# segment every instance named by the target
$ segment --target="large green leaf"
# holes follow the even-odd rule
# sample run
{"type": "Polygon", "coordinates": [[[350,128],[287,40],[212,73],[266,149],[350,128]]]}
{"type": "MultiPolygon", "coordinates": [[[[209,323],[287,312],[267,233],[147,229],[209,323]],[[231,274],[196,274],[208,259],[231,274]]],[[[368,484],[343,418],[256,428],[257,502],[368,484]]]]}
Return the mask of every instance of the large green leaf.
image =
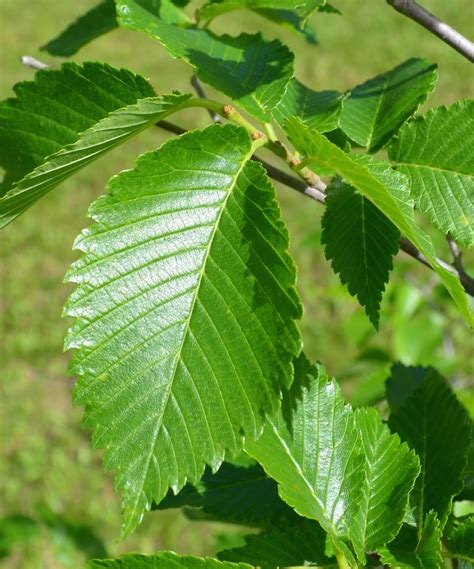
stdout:
{"type": "Polygon", "coordinates": [[[395,569],[439,569],[442,567],[441,544],[441,531],[439,522],[434,512],[430,512],[426,517],[421,532],[417,534],[416,528],[405,525],[395,540],[389,544],[384,548],[379,549],[383,563],[395,569]]]}
{"type": "Polygon", "coordinates": [[[212,558],[203,558],[177,554],[172,552],[163,552],[153,555],[149,555],[129,554],[117,559],[97,559],[89,561],[87,568],[90,569],[252,569],[249,565],[241,563],[222,562],[212,558]]]}
{"type": "Polygon", "coordinates": [[[407,119],[412,116],[434,88],[437,78],[437,66],[421,59],[411,59],[383,74],[375,77],[353,89],[344,104],[340,123],[341,127],[351,139],[373,152],[385,145],[407,119]]]}
{"type": "Polygon", "coordinates": [[[336,567],[336,559],[325,556],[325,548],[327,535],[317,523],[309,520],[305,520],[284,529],[275,529],[255,535],[245,536],[245,545],[240,547],[221,551],[216,555],[222,560],[236,562],[244,562],[263,569],[273,569],[279,567],[289,567],[313,565],[320,567],[336,567]]]}
{"type": "Polygon", "coordinates": [[[467,413],[444,380],[434,369],[429,368],[423,382],[390,414],[389,427],[395,432],[415,450],[420,458],[422,470],[412,494],[412,501],[420,528],[425,517],[430,511],[436,511],[442,528],[451,509],[452,500],[461,490],[463,485],[462,476],[467,460],[467,454],[470,444],[471,422],[467,413]]]}
{"type": "Polygon", "coordinates": [[[222,14],[237,10],[246,9],[256,10],[261,9],[268,9],[282,11],[290,11],[295,13],[301,20],[305,20],[316,10],[325,4],[327,0],[234,0],[212,1],[203,6],[198,12],[199,19],[204,20],[210,20],[222,14]]]}
{"type": "MultiPolygon", "coordinates": [[[[322,221],[321,241],[325,246],[325,256],[330,261],[335,272],[339,273],[341,282],[348,285],[349,292],[357,297],[374,326],[378,329],[380,304],[383,292],[393,266],[392,260],[399,248],[398,244],[400,233],[385,215],[368,200],[340,179],[336,179],[329,187],[326,197],[326,208],[322,221]]],[[[388,174],[387,185],[395,182],[398,190],[401,181],[388,174]]]]}
{"type": "Polygon", "coordinates": [[[0,159],[6,170],[4,190],[13,185],[0,200],[0,227],[5,226],[64,180],[128,139],[163,118],[185,106],[190,96],[178,94],[160,97],[153,96],[153,90],[145,80],[128,72],[99,64],[85,64],[81,67],[74,64],[65,64],[60,70],[40,72],[35,82],[25,83],[17,85],[18,99],[8,100],[0,106],[0,140],[3,145],[0,155],[0,159]]]}
{"type": "Polygon", "coordinates": [[[388,427],[382,422],[378,411],[372,407],[355,411],[355,423],[360,432],[365,458],[364,466],[365,478],[362,498],[355,516],[352,521],[351,539],[360,560],[365,561],[364,552],[376,551],[395,537],[400,529],[408,503],[409,496],[420,470],[420,462],[415,453],[397,437],[390,434],[388,427]]]}
{"type": "Polygon", "coordinates": [[[474,515],[471,515],[460,523],[455,525],[448,534],[447,543],[449,551],[454,557],[470,562],[474,564],[474,515]]]}
{"type": "Polygon", "coordinates": [[[103,0],[84,14],[75,21],[57,36],[41,47],[41,49],[53,55],[58,56],[68,57],[74,54],[91,41],[117,28],[116,13],[115,4],[114,0],[103,0]]]}
{"type": "Polygon", "coordinates": [[[242,34],[237,37],[223,36],[219,37],[207,30],[197,29],[184,29],[168,24],[147,8],[145,0],[117,0],[118,20],[122,27],[142,31],[161,42],[173,57],[184,59],[194,67],[200,79],[226,95],[256,118],[265,122],[270,120],[269,110],[273,109],[280,101],[293,74],[293,56],[289,50],[277,40],[267,41],[259,34],[254,35],[242,34]]]}
{"type": "Polygon", "coordinates": [[[238,466],[225,462],[215,474],[208,467],[201,480],[194,485],[188,484],[176,495],[171,492],[157,505],[157,509],[179,508],[185,506],[201,509],[206,518],[210,520],[266,528],[294,523],[298,518],[292,509],[279,497],[276,482],[267,476],[260,465],[256,464],[248,467],[238,466]]]}
{"type": "Polygon", "coordinates": [[[272,112],[274,119],[284,128],[286,119],[293,116],[298,117],[308,126],[320,132],[326,132],[331,131],[337,128],[342,107],[342,103],[343,95],[337,91],[323,91],[317,92],[307,87],[296,79],[292,79],[288,85],[287,91],[279,104],[272,112]]]}
{"type": "Polygon", "coordinates": [[[412,204],[407,198],[406,192],[402,187],[395,193],[384,184],[376,175],[365,156],[346,154],[324,136],[316,131],[305,126],[299,119],[291,118],[286,120],[286,130],[298,151],[308,158],[306,162],[316,166],[320,166],[334,170],[374,204],[422,253],[440,277],[462,314],[470,324],[474,325],[474,320],[464,291],[457,277],[444,268],[437,262],[432,244],[427,234],[422,231],[415,222],[412,204]]]}
{"type": "Polygon", "coordinates": [[[429,111],[421,117],[408,123],[400,130],[399,135],[390,146],[389,157],[395,164],[398,170],[408,175],[411,181],[411,192],[420,211],[427,213],[433,223],[445,233],[450,232],[455,239],[465,246],[472,246],[474,242],[474,154],[472,150],[474,146],[474,100],[458,102],[449,107],[440,107],[429,111]]]}
{"type": "Polygon", "coordinates": [[[281,389],[292,383],[292,358],[302,347],[295,321],[302,313],[295,287],[295,269],[288,252],[288,235],[280,217],[274,191],[262,167],[250,159],[254,150],[248,133],[240,127],[215,125],[169,141],[156,152],[143,155],[134,168],[111,179],[108,195],[93,204],[89,212],[95,223],[78,238],[75,245],[85,253],[71,268],[66,279],[80,285],[67,303],[65,313],[78,319],[67,336],[66,347],[77,348],[71,370],[81,376],[75,392],[76,402],[86,405],[85,424],[96,428],[94,444],[105,448],[105,465],[116,470],[116,486],[123,492],[124,534],[132,530],[152,501],[160,502],[170,488],[178,492],[187,481],[194,483],[201,478],[206,462],[215,470],[221,464],[226,448],[235,454],[242,446],[242,432],[251,438],[259,434],[265,415],[278,407],[281,389]]]}
{"type": "Polygon", "coordinates": [[[394,363],[390,371],[390,375],[386,381],[386,397],[391,410],[395,411],[425,380],[430,368],[418,366],[406,366],[400,363],[394,363]]]}
{"type": "Polygon", "coordinates": [[[321,365],[311,366],[303,355],[295,363],[295,380],[290,391],[283,400],[282,408],[277,417],[268,421],[258,441],[246,441],[246,451],[262,464],[267,473],[279,483],[279,495],[302,516],[317,520],[326,532],[331,536],[336,547],[342,549],[360,505],[362,497],[364,471],[360,437],[355,425],[352,409],[345,402],[335,380],[330,380],[321,365]]]}

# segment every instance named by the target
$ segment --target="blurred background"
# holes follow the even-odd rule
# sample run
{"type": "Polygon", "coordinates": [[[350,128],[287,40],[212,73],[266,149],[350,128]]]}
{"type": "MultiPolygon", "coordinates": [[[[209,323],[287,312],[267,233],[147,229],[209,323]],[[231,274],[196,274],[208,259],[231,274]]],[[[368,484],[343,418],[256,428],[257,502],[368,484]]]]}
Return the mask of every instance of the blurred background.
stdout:
{"type": "MultiPolygon", "coordinates": [[[[91,449],[90,432],[81,429],[82,409],[71,405],[72,378],[65,377],[69,355],[61,352],[67,321],[61,319],[61,306],[72,288],[62,283],[64,272],[78,254],[72,251],[72,240],[87,223],[86,212],[89,203],[104,192],[106,182],[115,172],[132,166],[137,154],[156,148],[168,135],[158,129],[150,129],[63,184],[0,233],[1,389],[0,410],[0,566],[8,568],[57,568],[82,567],[89,556],[116,555],[129,551],[148,553],[161,549],[198,554],[211,554],[224,543],[235,542],[242,529],[207,523],[194,525],[179,511],[149,513],[135,534],[122,543],[117,541],[120,527],[120,502],[113,490],[112,474],[102,471],[101,451],[91,449]]],[[[356,406],[379,402],[392,360],[408,365],[432,365],[444,372],[474,417],[474,363],[471,334],[447,299],[434,274],[400,253],[383,301],[380,331],[375,333],[364,313],[333,274],[320,248],[320,219],[323,208],[286,188],[278,188],[283,214],[290,230],[292,251],[299,268],[298,286],[306,308],[302,324],[306,353],[319,360],[338,378],[349,400],[356,406]]],[[[469,62],[427,32],[394,11],[382,0],[333,0],[344,15],[317,14],[311,19],[320,45],[310,46],[302,39],[248,12],[235,12],[217,19],[212,29],[229,33],[261,30],[267,37],[278,37],[296,53],[297,76],[315,90],[332,89],[345,90],[416,55],[439,64],[439,85],[423,109],[473,96],[472,68],[469,62]]],[[[10,97],[14,82],[33,79],[34,71],[19,64],[20,55],[33,55],[53,65],[61,63],[37,49],[97,1],[0,0],[0,98],[10,97]]],[[[100,60],[145,74],[161,94],[176,89],[189,92],[190,67],[170,59],[163,48],[143,35],[120,30],[112,32],[89,45],[75,57],[75,61],[100,60]]],[[[466,35],[473,34],[474,6],[471,0],[425,0],[422,4],[466,35]]],[[[172,119],[188,128],[205,126],[209,119],[205,112],[184,113],[172,119]]],[[[442,236],[432,233],[441,257],[450,258],[442,236]]],[[[466,268],[474,273],[474,257],[466,255],[466,268]]]]}

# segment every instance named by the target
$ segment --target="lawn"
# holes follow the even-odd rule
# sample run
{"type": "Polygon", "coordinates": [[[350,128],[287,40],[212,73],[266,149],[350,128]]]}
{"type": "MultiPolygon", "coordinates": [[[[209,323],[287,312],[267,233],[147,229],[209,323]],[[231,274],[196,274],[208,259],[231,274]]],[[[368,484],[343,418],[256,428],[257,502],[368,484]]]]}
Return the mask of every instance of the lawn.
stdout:
{"type": "MultiPolygon", "coordinates": [[[[111,556],[130,550],[150,552],[163,548],[198,554],[211,554],[228,535],[229,527],[219,526],[204,524],[197,530],[180,512],[150,513],[136,533],[124,542],[117,542],[120,525],[120,500],[113,490],[112,475],[102,471],[100,451],[91,449],[90,432],[81,430],[82,409],[71,405],[73,379],[66,376],[69,355],[61,352],[67,321],[61,319],[61,306],[72,288],[61,283],[66,269],[78,253],[72,251],[73,239],[86,224],[86,206],[103,192],[107,180],[119,170],[131,167],[137,154],[157,147],[168,135],[153,128],[62,185],[2,232],[0,247],[1,372],[0,429],[1,450],[0,465],[0,516],[15,515],[29,516],[35,524],[30,529],[37,536],[25,545],[17,545],[3,561],[5,567],[46,568],[80,567],[89,552],[98,554],[101,542],[111,556]]],[[[474,371],[469,356],[469,333],[454,312],[438,309],[436,277],[400,253],[393,279],[399,286],[389,288],[382,308],[382,327],[376,335],[358,306],[333,275],[319,248],[321,208],[287,189],[278,188],[283,214],[289,227],[294,255],[299,268],[299,288],[306,307],[302,325],[307,353],[323,362],[331,373],[342,380],[345,391],[357,405],[377,398],[386,375],[388,358],[399,359],[408,364],[438,365],[452,379],[467,405],[474,407],[469,391],[474,371]],[[388,329],[386,319],[393,318],[393,330],[388,329]]],[[[316,47],[248,13],[238,12],[216,22],[215,30],[235,34],[245,29],[281,38],[297,54],[297,76],[316,89],[346,89],[415,55],[438,63],[440,76],[437,91],[431,96],[426,108],[473,95],[471,65],[453,50],[388,7],[383,0],[333,0],[344,16],[321,14],[312,19],[320,42],[316,47]]],[[[9,97],[14,82],[32,79],[34,71],[19,64],[19,56],[29,53],[55,65],[59,63],[37,49],[96,1],[92,0],[53,2],[49,0],[0,0],[1,49],[0,54],[0,96],[9,97]]],[[[189,92],[190,70],[185,64],[171,60],[159,45],[138,34],[117,30],[82,49],[76,60],[100,60],[145,74],[161,94],[176,89],[189,92]]],[[[425,0],[424,5],[467,35],[472,31],[473,6],[471,0],[425,0]]],[[[185,112],[175,119],[188,128],[206,125],[208,117],[203,110],[196,116],[185,112]]],[[[438,239],[440,253],[447,256],[446,247],[438,239]]],[[[4,545],[0,526],[0,554],[4,545]]]]}

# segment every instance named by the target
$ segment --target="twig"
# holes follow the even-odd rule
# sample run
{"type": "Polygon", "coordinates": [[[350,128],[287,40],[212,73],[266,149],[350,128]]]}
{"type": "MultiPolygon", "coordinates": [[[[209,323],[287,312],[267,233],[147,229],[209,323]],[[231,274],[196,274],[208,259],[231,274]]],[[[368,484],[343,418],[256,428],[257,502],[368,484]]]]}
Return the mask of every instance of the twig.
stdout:
{"type": "MultiPolygon", "coordinates": [[[[253,157],[254,160],[262,164],[271,178],[298,192],[323,205],[324,205],[326,196],[323,192],[325,188],[325,184],[319,179],[318,188],[306,185],[304,180],[295,177],[287,173],[259,158],[253,157]]],[[[467,294],[474,297],[474,278],[470,277],[462,268],[461,272],[457,266],[449,264],[437,257],[436,259],[439,264],[458,278],[463,286],[467,294]]],[[[433,270],[431,266],[427,260],[411,241],[402,236],[399,241],[400,249],[422,264],[433,270]]],[[[187,130],[166,121],[161,121],[156,125],[175,134],[184,134],[187,130]]]]}
{"type": "Polygon", "coordinates": [[[21,63],[27,66],[37,70],[46,69],[50,67],[51,66],[31,56],[25,55],[20,58],[21,63]]]}
{"type": "Polygon", "coordinates": [[[474,43],[472,42],[449,25],[442,21],[419,4],[414,0],[386,0],[394,9],[413,20],[441,39],[469,60],[474,63],[474,43]]]}
{"type": "MultiPolygon", "coordinates": [[[[193,75],[191,78],[191,84],[200,98],[206,99],[207,98],[203,88],[197,76],[193,75]]],[[[218,124],[222,122],[221,117],[214,111],[209,109],[208,111],[211,118],[213,122],[218,124]]]]}

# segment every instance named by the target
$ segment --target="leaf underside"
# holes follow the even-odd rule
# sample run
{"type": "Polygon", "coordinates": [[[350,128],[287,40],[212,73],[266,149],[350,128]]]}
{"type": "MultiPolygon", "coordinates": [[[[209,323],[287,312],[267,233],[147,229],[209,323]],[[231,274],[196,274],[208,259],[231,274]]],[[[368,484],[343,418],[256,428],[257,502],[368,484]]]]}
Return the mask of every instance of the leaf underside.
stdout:
{"type": "Polygon", "coordinates": [[[94,444],[105,449],[105,466],[116,471],[116,485],[123,495],[124,535],[133,529],[153,500],[159,503],[171,487],[176,493],[188,480],[193,484],[201,478],[206,463],[217,470],[227,449],[234,454],[242,447],[242,433],[251,438],[259,434],[266,414],[277,410],[281,389],[289,387],[292,380],[292,360],[302,347],[295,321],[302,313],[295,288],[295,269],[288,252],[288,236],[280,216],[273,189],[262,167],[249,159],[252,154],[250,137],[244,129],[231,125],[213,125],[202,131],[194,131],[166,143],[158,151],[141,156],[134,168],[111,179],[108,195],[93,204],[89,213],[95,223],[78,238],[75,246],[85,253],[71,268],[66,279],[79,284],[65,307],[65,313],[78,319],[67,336],[66,347],[76,349],[71,370],[80,376],[75,393],[75,401],[86,406],[85,424],[95,428],[94,444]]]}
{"type": "Polygon", "coordinates": [[[183,59],[195,68],[197,75],[201,80],[227,95],[237,105],[259,120],[266,122],[270,120],[269,111],[279,103],[293,74],[293,54],[277,40],[267,41],[259,34],[254,35],[242,34],[238,37],[218,36],[207,30],[197,29],[186,29],[168,24],[148,9],[144,0],[117,0],[117,9],[119,25],[125,28],[144,32],[161,43],[173,57],[183,59]]]}
{"type": "Polygon", "coordinates": [[[375,152],[385,145],[407,119],[412,116],[434,88],[437,78],[437,67],[425,60],[413,58],[385,73],[373,78],[352,90],[344,102],[340,123],[341,127],[348,136],[357,143],[368,148],[369,152],[375,152]]]}
{"type": "Polygon", "coordinates": [[[459,101],[448,107],[435,108],[403,127],[389,149],[389,157],[397,168],[410,178],[412,195],[420,211],[426,213],[434,224],[445,233],[449,233],[461,244],[467,247],[474,246],[474,154],[472,150],[474,146],[474,101],[459,101]]]}

